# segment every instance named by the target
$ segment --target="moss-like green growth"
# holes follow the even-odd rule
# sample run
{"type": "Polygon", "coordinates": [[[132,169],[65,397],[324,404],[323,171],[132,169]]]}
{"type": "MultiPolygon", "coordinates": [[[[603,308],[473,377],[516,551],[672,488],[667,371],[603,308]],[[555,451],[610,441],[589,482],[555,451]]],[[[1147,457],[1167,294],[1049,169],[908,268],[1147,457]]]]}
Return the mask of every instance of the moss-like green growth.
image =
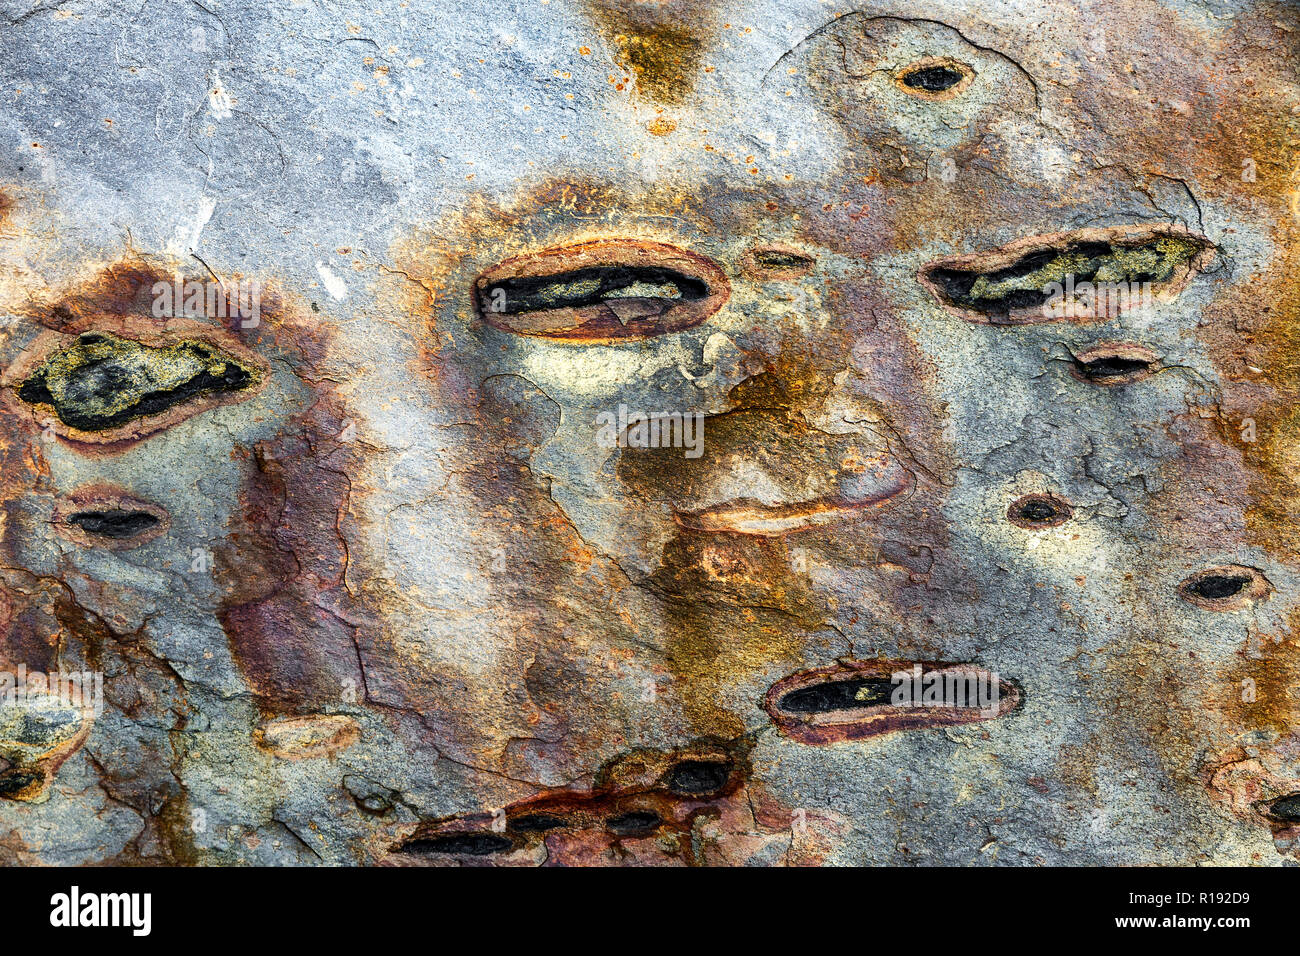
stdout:
{"type": "Polygon", "coordinates": [[[89,432],[110,430],[135,419],[157,414],[204,394],[242,390],[257,384],[257,371],[205,342],[188,339],[169,346],[153,347],[105,333],[85,333],[74,344],[51,355],[18,389],[18,397],[27,403],[49,405],[66,426],[89,432]]]}

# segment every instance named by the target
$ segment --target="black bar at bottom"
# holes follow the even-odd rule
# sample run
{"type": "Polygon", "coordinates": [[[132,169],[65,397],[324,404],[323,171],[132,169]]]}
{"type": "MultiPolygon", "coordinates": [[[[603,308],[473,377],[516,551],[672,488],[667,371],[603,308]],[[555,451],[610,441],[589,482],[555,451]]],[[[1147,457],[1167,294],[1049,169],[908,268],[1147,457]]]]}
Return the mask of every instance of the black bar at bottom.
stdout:
{"type": "Polygon", "coordinates": [[[0,892],[8,914],[5,938],[17,945],[25,936],[54,940],[71,935],[136,944],[255,940],[258,946],[375,945],[376,934],[400,933],[459,947],[475,939],[504,943],[549,937],[551,947],[641,946],[688,932],[692,944],[779,945],[771,932],[855,937],[872,947],[896,933],[914,943],[969,944],[1015,936],[1045,940],[1110,938],[1185,939],[1189,934],[1229,944],[1262,929],[1278,933],[1289,923],[1288,911],[1276,910],[1294,888],[1294,873],[1276,869],[884,869],[652,871],[557,870],[544,875],[519,869],[32,869],[0,870],[0,892]]]}

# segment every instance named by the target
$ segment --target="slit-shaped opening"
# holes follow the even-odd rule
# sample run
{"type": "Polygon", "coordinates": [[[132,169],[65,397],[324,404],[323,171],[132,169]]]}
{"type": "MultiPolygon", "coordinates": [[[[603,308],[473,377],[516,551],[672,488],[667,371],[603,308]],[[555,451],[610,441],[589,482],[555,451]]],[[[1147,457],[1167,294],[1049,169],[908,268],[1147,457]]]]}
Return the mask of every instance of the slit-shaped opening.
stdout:
{"type": "Polygon", "coordinates": [[[1179,586],[1179,594],[1185,600],[1203,609],[1215,611],[1233,611],[1245,609],[1260,601],[1266,600],[1272,593],[1273,587],[1259,570],[1244,565],[1228,564],[1204,568],[1185,579],[1179,586]]]}
{"type": "Polygon", "coordinates": [[[474,304],[479,318],[490,326],[516,334],[589,344],[639,339],[680,331],[702,323],[722,306],[731,292],[724,272],[707,258],[665,244],[635,240],[600,240],[510,259],[482,274],[475,283],[474,304]]]}
{"type": "Polygon", "coordinates": [[[1133,383],[1149,376],[1159,368],[1159,358],[1152,350],[1134,343],[1103,343],[1071,357],[1071,372],[1076,378],[1089,384],[1111,387],[1133,383]]]}
{"type": "Polygon", "coordinates": [[[788,713],[815,714],[858,709],[868,706],[884,705],[889,703],[893,685],[888,677],[876,677],[825,681],[798,688],[783,695],[778,702],[781,710],[788,713]]]}
{"type": "Polygon", "coordinates": [[[848,662],[793,674],[774,684],[765,697],[764,708],[783,735],[805,744],[820,745],[863,739],[887,733],[989,720],[1005,715],[1020,705],[1021,691],[1016,683],[974,665],[925,663],[905,661],[848,662]]]}
{"type": "Polygon", "coordinates": [[[123,489],[108,485],[94,485],[79,489],[56,502],[51,523],[60,536],[80,546],[123,550],[138,547],[162,535],[170,527],[170,517],[164,508],[130,495],[123,489]]]}
{"type": "Polygon", "coordinates": [[[427,836],[414,837],[403,842],[395,848],[395,852],[416,855],[450,855],[487,856],[509,852],[513,847],[513,841],[507,837],[490,831],[465,831],[427,836]]]}
{"type": "Polygon", "coordinates": [[[85,432],[109,431],[135,419],[158,415],[206,393],[237,392],[257,383],[257,372],[207,342],[187,340],[166,346],[153,346],[103,333],[84,333],[68,347],[53,354],[18,386],[18,397],[29,404],[49,406],[64,425],[85,432]]]}
{"type": "Polygon", "coordinates": [[[1108,320],[1126,312],[1149,307],[1178,293],[1212,258],[1214,247],[1207,239],[1177,227],[1162,224],[1089,229],[1022,239],[994,250],[936,260],[922,267],[917,277],[939,302],[967,321],[997,324],[1031,324],[1061,321],[1087,322],[1108,320]]]}
{"type": "Polygon", "coordinates": [[[811,272],[816,263],[815,258],[789,246],[779,245],[758,246],[748,251],[741,259],[741,266],[746,275],[760,281],[786,281],[799,278],[811,272]]]}
{"type": "Polygon", "coordinates": [[[1018,497],[1008,508],[1007,517],[1010,522],[1019,527],[1031,530],[1039,530],[1061,526],[1073,517],[1073,509],[1069,503],[1058,496],[1047,493],[1035,493],[1018,497]]]}
{"type": "Polygon", "coordinates": [[[81,511],[68,516],[68,522],[76,525],[88,534],[114,539],[125,539],[134,537],[158,525],[160,520],[157,516],[146,511],[112,508],[110,509],[81,511]]]}
{"type": "Polygon", "coordinates": [[[659,813],[649,810],[630,810],[611,817],[606,821],[606,826],[609,831],[616,836],[624,838],[641,838],[653,835],[665,822],[659,813]]]}
{"type": "Polygon", "coordinates": [[[11,769],[0,773],[0,798],[17,800],[26,798],[43,788],[46,774],[37,770],[11,769]]]}
{"type": "MultiPolygon", "coordinates": [[[[93,709],[88,703],[77,705],[61,698],[29,691],[23,700],[6,702],[0,697],[0,760],[4,764],[0,776],[0,796],[10,800],[27,801],[39,799],[63,763],[84,744],[94,723],[93,709]]],[[[88,689],[83,687],[80,694],[85,695],[88,689]]]]}
{"type": "Polygon", "coordinates": [[[975,78],[975,71],[970,65],[949,57],[926,57],[905,66],[894,72],[895,82],[902,91],[914,97],[931,100],[947,100],[959,95],[967,89],[975,78]]]}
{"type": "Polygon", "coordinates": [[[508,827],[512,832],[523,833],[544,833],[567,826],[566,820],[558,815],[547,813],[528,813],[508,820],[508,827]]]}

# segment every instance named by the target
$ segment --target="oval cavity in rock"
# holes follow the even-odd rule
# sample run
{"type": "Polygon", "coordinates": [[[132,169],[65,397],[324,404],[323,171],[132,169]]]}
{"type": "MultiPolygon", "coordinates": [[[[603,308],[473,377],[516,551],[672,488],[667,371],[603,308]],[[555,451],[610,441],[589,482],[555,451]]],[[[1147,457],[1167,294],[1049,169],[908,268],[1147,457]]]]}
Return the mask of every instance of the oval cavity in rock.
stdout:
{"type": "Polygon", "coordinates": [[[871,737],[893,732],[984,721],[1004,716],[1018,706],[1023,695],[1015,683],[974,665],[927,663],[904,661],[848,662],[793,674],[774,684],[765,697],[764,706],[777,728],[786,736],[805,744],[822,745],[871,737]]]}
{"type": "Polygon", "coordinates": [[[513,848],[513,843],[509,838],[487,831],[448,833],[425,837],[417,837],[407,840],[396,848],[396,852],[415,855],[434,854],[484,856],[506,852],[513,848]]]}
{"type": "Polygon", "coordinates": [[[1273,586],[1258,569],[1242,565],[1229,564],[1209,567],[1195,573],[1179,584],[1178,592],[1183,599],[1202,609],[1216,611],[1235,611],[1245,609],[1272,596],[1273,586]]]}
{"type": "Polygon", "coordinates": [[[474,307],[481,320],[494,328],[518,334],[581,344],[597,344],[637,340],[680,331],[701,324],[723,306],[730,294],[730,284],[721,269],[706,257],[669,245],[649,241],[608,239],[555,248],[507,260],[481,274],[474,286],[474,307]]]}
{"type": "Polygon", "coordinates": [[[1072,518],[1073,510],[1069,503],[1055,495],[1044,493],[1023,495],[1010,504],[1007,514],[1008,520],[1016,526],[1030,530],[1039,530],[1061,526],[1072,518]]]}
{"type": "Polygon", "coordinates": [[[895,74],[895,80],[902,91],[917,98],[935,100],[945,100],[954,98],[966,90],[975,79],[975,71],[969,65],[948,57],[926,57],[901,68],[895,74]]]}
{"type": "Polygon", "coordinates": [[[76,440],[107,442],[141,437],[212,407],[248,398],[261,382],[262,372],[252,360],[241,359],[212,343],[196,338],[154,345],[104,332],[85,332],[69,343],[50,352],[16,384],[16,396],[49,419],[56,431],[76,440]]]}
{"type": "Polygon", "coordinates": [[[165,509],[129,494],[124,490],[110,485],[95,485],[78,489],[55,503],[51,521],[55,531],[62,537],[80,546],[105,548],[109,550],[125,550],[137,547],[155,539],[167,531],[170,526],[170,517],[165,509]]]}

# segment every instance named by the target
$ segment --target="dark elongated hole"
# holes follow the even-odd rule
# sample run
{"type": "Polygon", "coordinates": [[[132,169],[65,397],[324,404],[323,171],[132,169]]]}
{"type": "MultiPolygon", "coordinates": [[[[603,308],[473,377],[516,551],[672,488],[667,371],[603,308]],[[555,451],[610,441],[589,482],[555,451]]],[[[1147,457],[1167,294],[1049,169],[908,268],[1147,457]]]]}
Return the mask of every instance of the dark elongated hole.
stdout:
{"type": "Polygon", "coordinates": [[[532,833],[545,832],[563,827],[567,824],[562,818],[550,814],[538,813],[520,816],[510,821],[509,826],[512,831],[523,833],[532,833]]]}
{"type": "Polygon", "coordinates": [[[671,793],[683,796],[704,795],[715,793],[723,789],[730,778],[732,766],[729,762],[697,760],[685,760],[672,765],[665,778],[664,785],[671,793]]]}
{"type": "Polygon", "coordinates": [[[1184,599],[1207,610],[1216,611],[1235,611],[1244,609],[1259,601],[1267,600],[1274,590],[1271,584],[1260,571],[1246,566],[1229,564],[1207,568],[1190,576],[1179,585],[1178,591],[1184,599]]]}
{"type": "MultiPolygon", "coordinates": [[[[1131,308],[1143,293],[1142,282],[1156,285],[1169,281],[1206,246],[1202,241],[1176,236],[1161,236],[1142,243],[1123,245],[1100,241],[1067,241],[1056,247],[1030,252],[999,268],[986,270],[957,266],[936,266],[924,272],[944,300],[957,306],[1003,318],[1010,312],[1037,308],[1063,295],[1065,276],[1072,276],[1075,288],[1092,284],[1094,308],[1106,316],[1112,309],[1131,308]]],[[[1097,366],[1098,374],[1107,374],[1104,365],[1097,366]]]]}
{"type": "Polygon", "coordinates": [[[482,310],[509,315],[535,311],[592,306],[610,299],[662,300],[666,303],[704,299],[711,291],[703,280],[669,268],[653,266],[604,265],[579,269],[548,275],[507,278],[479,289],[482,310]]]}
{"type": "Polygon", "coordinates": [[[946,66],[932,66],[910,71],[901,78],[905,86],[930,92],[942,92],[951,88],[961,82],[963,75],[960,71],[946,66]]]}
{"type": "MultiPolygon", "coordinates": [[[[1029,254],[1002,268],[985,272],[961,269],[939,268],[929,274],[953,301],[975,305],[984,304],[1007,310],[1039,306],[1048,300],[1049,294],[1040,287],[1043,283],[1025,288],[1014,288],[995,298],[975,292],[977,283],[995,287],[1003,284],[1020,282],[1037,276],[1061,254],[1060,250],[1048,249],[1029,254]]],[[[1080,247],[1079,251],[1097,257],[1103,256],[1109,248],[1106,244],[1090,243],[1080,247]]]]}
{"type": "Polygon", "coordinates": [[[90,534],[113,539],[124,539],[136,536],[158,525],[160,518],[147,512],[121,509],[106,509],[98,511],[77,512],[68,517],[68,522],[76,525],[90,534]]]}
{"type": "Polygon", "coordinates": [[[506,852],[513,847],[512,841],[504,836],[489,832],[467,832],[440,835],[409,840],[400,846],[399,852],[415,854],[451,854],[483,856],[506,852]]]}
{"type": "Polygon", "coordinates": [[[1268,815],[1278,820],[1289,823],[1300,823],[1300,793],[1287,795],[1279,798],[1266,805],[1268,815]]]}
{"type": "Polygon", "coordinates": [[[77,711],[70,709],[30,711],[24,713],[10,732],[13,738],[22,742],[32,744],[45,744],[56,740],[69,728],[79,726],[84,719],[77,711]]]}
{"type": "Polygon", "coordinates": [[[1219,600],[1234,596],[1249,586],[1252,580],[1250,576],[1244,575],[1224,575],[1212,574],[1201,577],[1188,585],[1188,590],[1201,597],[1212,600],[1219,600]]]}
{"type": "Polygon", "coordinates": [[[1148,360],[1116,355],[1101,357],[1084,361],[1074,358],[1073,364],[1080,375],[1087,379],[1102,379],[1133,376],[1149,370],[1153,363],[1148,360]]]}
{"type": "Polygon", "coordinates": [[[648,836],[655,832],[662,824],[662,819],[658,814],[651,811],[631,811],[606,820],[606,826],[611,832],[620,837],[641,837],[648,836]]]}
{"type": "Polygon", "coordinates": [[[795,713],[820,713],[881,705],[890,703],[894,684],[889,677],[878,677],[824,682],[790,691],[781,697],[778,706],[785,711],[795,713]]]}

